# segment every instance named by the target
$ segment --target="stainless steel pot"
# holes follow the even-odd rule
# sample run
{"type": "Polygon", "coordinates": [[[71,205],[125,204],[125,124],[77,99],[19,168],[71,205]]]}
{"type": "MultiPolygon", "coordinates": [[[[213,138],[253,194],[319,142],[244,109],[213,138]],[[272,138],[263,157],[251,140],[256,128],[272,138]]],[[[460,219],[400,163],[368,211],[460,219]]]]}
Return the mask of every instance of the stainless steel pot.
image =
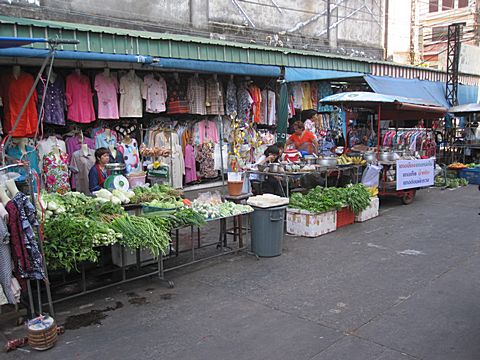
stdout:
{"type": "Polygon", "coordinates": [[[306,155],[305,157],[304,155],[304,160],[307,165],[313,165],[317,163],[317,158],[315,156],[311,155],[306,155]]]}
{"type": "Polygon", "coordinates": [[[269,171],[272,172],[280,172],[284,171],[283,167],[278,163],[270,163],[269,166],[269,171]]]}
{"type": "Polygon", "coordinates": [[[337,159],[334,157],[323,157],[325,158],[318,159],[318,163],[320,166],[327,167],[332,167],[336,166],[337,162],[337,159]]]}
{"type": "Polygon", "coordinates": [[[394,159],[394,153],[390,152],[380,152],[379,156],[379,160],[382,161],[393,161],[394,159]]]}
{"type": "Polygon", "coordinates": [[[370,163],[376,160],[377,158],[376,153],[372,152],[367,152],[364,154],[364,158],[367,162],[371,162],[370,163]]]}

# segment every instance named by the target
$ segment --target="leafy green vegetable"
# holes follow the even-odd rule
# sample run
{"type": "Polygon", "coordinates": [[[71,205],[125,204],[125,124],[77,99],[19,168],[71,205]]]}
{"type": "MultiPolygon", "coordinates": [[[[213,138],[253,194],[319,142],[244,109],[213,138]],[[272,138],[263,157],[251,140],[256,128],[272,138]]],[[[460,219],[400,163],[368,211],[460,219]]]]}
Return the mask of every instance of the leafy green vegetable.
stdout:
{"type": "Polygon", "coordinates": [[[147,217],[141,217],[124,215],[113,220],[111,226],[115,231],[122,234],[122,239],[119,240],[120,243],[132,249],[143,248],[149,249],[156,257],[165,252],[170,243],[169,231],[164,228],[154,225],[147,217]]]}

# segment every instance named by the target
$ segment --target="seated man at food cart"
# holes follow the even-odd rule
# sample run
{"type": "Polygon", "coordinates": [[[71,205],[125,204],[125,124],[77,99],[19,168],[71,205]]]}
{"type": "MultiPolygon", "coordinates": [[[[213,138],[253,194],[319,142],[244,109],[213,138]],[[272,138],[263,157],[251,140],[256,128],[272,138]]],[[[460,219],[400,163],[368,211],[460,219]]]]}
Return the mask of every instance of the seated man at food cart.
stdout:
{"type": "Polygon", "coordinates": [[[317,154],[318,152],[318,143],[315,135],[311,132],[305,129],[304,123],[298,121],[293,124],[294,129],[294,133],[289,137],[286,143],[287,147],[292,145],[303,155],[310,155],[314,153],[317,154]]]}

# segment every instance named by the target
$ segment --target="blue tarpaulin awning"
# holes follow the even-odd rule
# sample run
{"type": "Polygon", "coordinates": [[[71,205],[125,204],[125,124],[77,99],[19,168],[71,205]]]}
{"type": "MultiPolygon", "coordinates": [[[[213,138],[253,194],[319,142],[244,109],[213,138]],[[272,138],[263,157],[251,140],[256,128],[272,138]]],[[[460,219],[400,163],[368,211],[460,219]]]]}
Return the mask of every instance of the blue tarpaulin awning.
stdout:
{"type": "Polygon", "coordinates": [[[243,75],[267,77],[279,77],[281,74],[281,70],[279,66],[262,65],[228,62],[209,61],[197,60],[189,60],[170,58],[157,58],[158,61],[152,64],[152,66],[167,69],[174,69],[196,71],[201,72],[218,73],[238,75],[243,75]]]}
{"type": "MultiPolygon", "coordinates": [[[[436,82],[424,80],[386,77],[369,75],[364,75],[365,79],[373,91],[381,94],[399,96],[421,99],[445,107],[450,107],[445,95],[445,83],[441,82],[436,82]]],[[[471,103],[477,101],[478,87],[465,85],[460,84],[458,87],[458,100],[459,104],[471,103]]]]}
{"type": "Polygon", "coordinates": [[[285,70],[285,75],[284,77],[287,82],[314,81],[347,78],[357,77],[361,77],[365,74],[357,72],[349,72],[330,70],[315,69],[286,67],[285,70]]]}
{"type": "Polygon", "coordinates": [[[40,38],[33,38],[11,37],[0,37],[0,49],[7,48],[12,48],[19,47],[24,45],[28,45],[34,43],[44,43],[48,42],[48,39],[40,38]]]}

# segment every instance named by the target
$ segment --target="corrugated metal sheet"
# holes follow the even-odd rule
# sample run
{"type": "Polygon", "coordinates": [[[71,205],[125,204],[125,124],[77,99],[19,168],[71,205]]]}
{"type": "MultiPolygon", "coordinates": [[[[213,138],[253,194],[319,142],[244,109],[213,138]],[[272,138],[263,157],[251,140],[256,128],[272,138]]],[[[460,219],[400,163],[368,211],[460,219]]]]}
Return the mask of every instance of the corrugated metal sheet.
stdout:
{"type": "MultiPolygon", "coordinates": [[[[0,16],[0,36],[27,37],[35,36],[53,38],[57,37],[78,39],[81,44],[74,46],[61,46],[60,50],[86,51],[93,52],[118,54],[145,55],[183,59],[237,62],[264,65],[271,65],[349,71],[367,73],[371,70],[369,63],[361,60],[345,57],[292,49],[270,47],[252,44],[237,43],[191,36],[160,33],[113,28],[81,24],[76,24],[54,21],[23,19],[0,16]]],[[[37,48],[42,46],[32,45],[37,48]]]]}
{"type": "MultiPolygon", "coordinates": [[[[0,16],[0,36],[19,37],[27,37],[76,39],[80,41],[80,45],[62,45],[58,50],[85,51],[112,54],[139,55],[170,58],[244,63],[253,64],[344,71],[386,76],[409,78],[418,78],[423,80],[440,81],[445,81],[445,73],[437,70],[398,65],[386,62],[366,59],[362,59],[295,49],[279,48],[181,35],[160,33],[81,24],[0,16]]],[[[467,75],[460,75],[460,82],[469,85],[478,85],[480,77],[467,75]]],[[[31,48],[47,48],[46,44],[32,44],[31,48]]]]}
{"type": "MultiPolygon", "coordinates": [[[[416,67],[396,65],[383,63],[371,64],[371,74],[377,76],[388,76],[396,78],[416,79],[433,81],[446,82],[446,73],[439,70],[416,67]]],[[[461,74],[459,76],[459,82],[466,85],[471,85],[478,86],[480,78],[478,76],[461,74]]]]}

